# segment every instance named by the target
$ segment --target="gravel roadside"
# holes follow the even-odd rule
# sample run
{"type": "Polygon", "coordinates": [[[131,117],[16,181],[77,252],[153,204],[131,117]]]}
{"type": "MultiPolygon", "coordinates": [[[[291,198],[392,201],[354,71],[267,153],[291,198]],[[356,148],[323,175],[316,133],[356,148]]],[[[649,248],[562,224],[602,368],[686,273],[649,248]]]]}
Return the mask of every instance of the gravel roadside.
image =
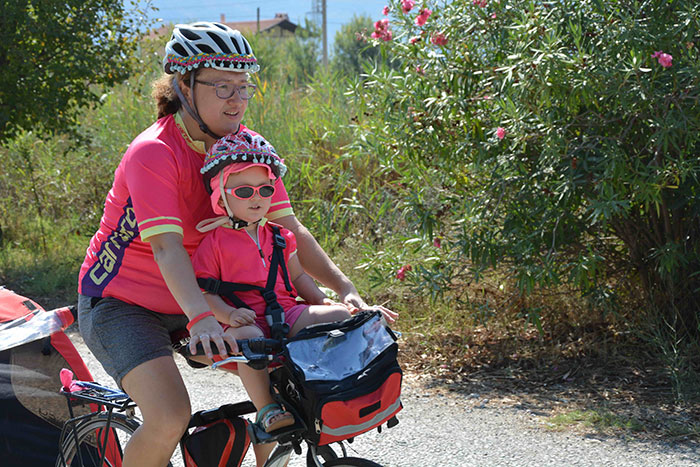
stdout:
{"type": "MultiPolygon", "coordinates": [[[[666,443],[642,441],[625,441],[620,439],[569,432],[547,430],[543,416],[518,404],[493,404],[475,394],[468,396],[430,389],[418,379],[409,374],[404,377],[402,396],[404,408],[399,414],[400,425],[392,429],[365,433],[349,446],[349,455],[371,459],[387,467],[420,466],[647,466],[700,466],[700,446],[697,442],[674,445],[666,443]]],[[[238,378],[225,372],[207,369],[193,370],[181,358],[175,357],[190,393],[193,410],[200,410],[246,399],[245,391],[238,378]]],[[[87,348],[77,332],[69,330],[69,335],[96,380],[109,385],[114,384],[87,348]]],[[[305,466],[304,456],[293,456],[289,467],[305,466]]],[[[244,466],[255,466],[251,449],[244,462],[244,466]]],[[[177,465],[182,465],[178,454],[177,465]]]]}

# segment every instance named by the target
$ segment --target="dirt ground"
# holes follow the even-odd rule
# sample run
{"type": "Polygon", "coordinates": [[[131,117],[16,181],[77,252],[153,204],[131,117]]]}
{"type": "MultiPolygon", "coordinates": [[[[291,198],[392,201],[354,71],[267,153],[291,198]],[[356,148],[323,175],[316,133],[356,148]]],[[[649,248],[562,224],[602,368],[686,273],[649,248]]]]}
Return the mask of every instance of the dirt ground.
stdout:
{"type": "Polygon", "coordinates": [[[478,368],[461,367],[457,369],[434,356],[420,355],[407,351],[401,357],[408,377],[420,381],[423,386],[439,393],[453,393],[480,400],[487,400],[490,406],[502,405],[521,408],[552,420],[551,428],[582,431],[627,439],[660,440],[677,443],[700,443],[700,404],[696,401],[678,401],[663,368],[650,366],[640,370],[639,363],[625,359],[603,362],[585,358],[573,359],[558,359],[556,363],[543,361],[535,363],[526,360],[494,365],[480,363],[478,368]]]}

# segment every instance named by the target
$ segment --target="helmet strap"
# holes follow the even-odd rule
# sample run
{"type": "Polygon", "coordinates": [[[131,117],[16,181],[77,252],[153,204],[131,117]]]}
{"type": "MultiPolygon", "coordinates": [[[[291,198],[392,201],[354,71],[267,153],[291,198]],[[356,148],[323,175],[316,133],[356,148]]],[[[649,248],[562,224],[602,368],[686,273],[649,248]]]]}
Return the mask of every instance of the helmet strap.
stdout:
{"type": "Polygon", "coordinates": [[[225,196],[224,185],[224,175],[222,170],[218,175],[219,181],[219,189],[220,197],[224,205],[224,207],[231,223],[233,229],[238,230],[245,227],[249,225],[247,221],[242,220],[235,217],[227,201],[227,197],[225,196]]]}
{"type": "Polygon", "coordinates": [[[190,78],[190,90],[192,97],[192,102],[194,109],[190,106],[180,88],[176,77],[173,77],[173,84],[175,91],[183,106],[188,113],[197,123],[201,131],[202,131],[209,136],[217,140],[222,137],[213,133],[203,121],[197,111],[194,96],[194,79],[195,81],[194,73],[191,73],[190,78]]]}

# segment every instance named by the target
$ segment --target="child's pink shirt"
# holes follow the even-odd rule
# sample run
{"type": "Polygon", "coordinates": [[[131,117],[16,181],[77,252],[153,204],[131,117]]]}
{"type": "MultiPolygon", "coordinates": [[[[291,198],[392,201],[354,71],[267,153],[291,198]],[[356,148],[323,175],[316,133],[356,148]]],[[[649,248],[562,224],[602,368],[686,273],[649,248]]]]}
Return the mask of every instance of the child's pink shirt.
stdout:
{"type": "MultiPolygon", "coordinates": [[[[258,227],[259,246],[244,229],[236,230],[226,227],[219,227],[210,232],[199,245],[192,257],[195,273],[198,278],[211,278],[229,282],[241,283],[266,287],[273,247],[273,232],[271,226],[263,220],[258,227]]],[[[298,304],[295,298],[297,294],[292,284],[292,294],[286,290],[282,276],[282,268],[278,267],[277,280],[275,288],[278,302],[285,311],[298,304]]],[[[254,290],[235,293],[240,299],[256,312],[258,318],[264,317],[266,304],[260,292],[254,290]]],[[[281,234],[287,242],[284,251],[285,264],[288,264],[290,257],[296,253],[296,239],[291,231],[281,228],[281,234]]]]}
{"type": "MultiPolygon", "coordinates": [[[[205,156],[204,147],[191,139],[178,114],[161,118],[137,137],[129,146],[116,170],[113,185],[107,196],[99,229],[91,239],[79,278],[79,294],[95,297],[112,297],[161,313],[180,315],[182,311],[167,287],[154,259],[149,239],[155,235],[172,232],[182,235],[184,247],[191,256],[204,236],[194,228],[201,220],[214,217],[200,171],[205,156]]],[[[284,185],[278,180],[269,218],[277,219],[293,213],[284,185]]]]}

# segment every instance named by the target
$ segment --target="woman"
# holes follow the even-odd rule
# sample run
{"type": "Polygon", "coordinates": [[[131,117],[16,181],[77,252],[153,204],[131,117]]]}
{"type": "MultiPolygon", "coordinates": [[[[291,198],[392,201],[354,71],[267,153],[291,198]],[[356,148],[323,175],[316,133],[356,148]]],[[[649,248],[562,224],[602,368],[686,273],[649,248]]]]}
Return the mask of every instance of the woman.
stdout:
{"type": "MultiPolygon", "coordinates": [[[[79,328],[88,346],[109,373],[140,407],[144,422],[130,440],[124,455],[124,466],[165,466],[188,424],[191,410],[187,392],[175,363],[170,346],[169,332],[189,325],[192,348],[201,341],[207,357],[213,358],[212,342],[221,355],[225,354],[223,342],[232,340],[212,315],[196,281],[189,257],[203,236],[194,228],[200,221],[214,216],[200,173],[206,150],[221,136],[239,131],[248,102],[256,90],[248,76],[260,69],[249,44],[241,34],[222,24],[200,22],[189,25],[177,25],[167,46],[164,61],[165,78],[156,83],[154,94],[158,104],[159,119],[132,141],[115,172],[114,183],[107,197],[99,230],[92,238],[79,277],[79,328]]],[[[304,269],[334,291],[350,309],[366,307],[353,285],[331,261],[308,231],[295,217],[283,185],[278,181],[268,217],[293,232],[297,236],[299,258],[304,269]]]]}

